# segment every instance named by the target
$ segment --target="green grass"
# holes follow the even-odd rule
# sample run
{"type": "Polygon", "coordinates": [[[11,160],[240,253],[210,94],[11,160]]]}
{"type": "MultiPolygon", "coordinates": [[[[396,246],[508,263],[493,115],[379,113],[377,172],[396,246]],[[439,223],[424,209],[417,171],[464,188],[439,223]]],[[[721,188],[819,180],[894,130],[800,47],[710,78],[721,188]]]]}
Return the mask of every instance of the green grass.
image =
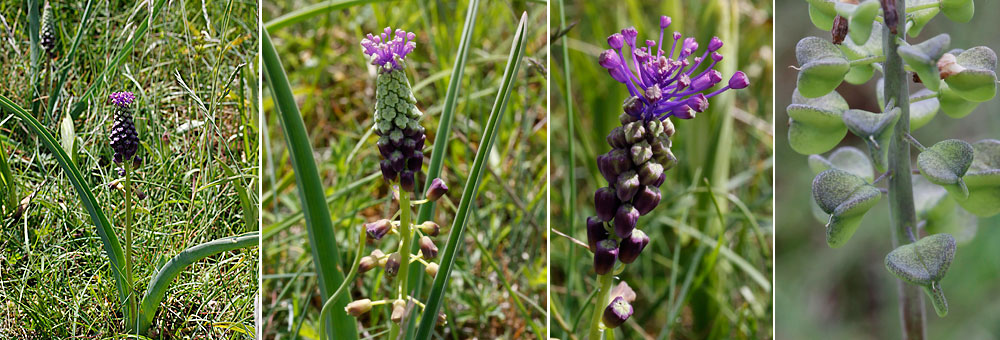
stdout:
{"type": "Polygon", "coordinates": [[[723,36],[726,44],[735,46],[722,63],[738,63],[732,68],[745,71],[751,79],[751,87],[737,92],[732,97],[733,110],[714,98],[710,110],[692,121],[676,121],[673,151],[681,163],[668,173],[660,207],[638,221],[652,240],[638,260],[618,276],[636,290],[635,315],[615,332],[622,338],[673,339],[759,339],[772,337],[771,241],[773,237],[771,174],[771,62],[770,58],[771,10],[769,1],[741,1],[733,26],[739,28],[729,33],[720,24],[720,6],[706,6],[702,1],[635,2],[624,6],[604,7],[598,3],[566,3],[564,12],[559,1],[552,4],[553,35],[571,26],[564,38],[553,41],[551,109],[552,201],[551,299],[553,304],[551,336],[564,339],[582,339],[591,325],[590,315],[597,284],[590,251],[557,232],[586,242],[585,220],[593,214],[593,192],[606,184],[596,168],[596,156],[610,149],[604,138],[617,123],[627,91],[596,63],[600,52],[607,48],[606,37],[628,26],[637,26],[641,39],[656,38],[659,15],[670,15],[674,21],[668,32],[676,30],[705,42],[714,35],[723,36]]]}
{"type": "MultiPolygon", "coordinates": [[[[257,109],[256,3],[242,1],[168,5],[151,21],[146,35],[137,35],[134,47],[93,91],[93,99],[77,120],[63,120],[116,54],[124,49],[126,39],[140,21],[146,22],[150,9],[144,5],[93,2],[88,25],[80,25],[85,2],[53,3],[61,47],[59,60],[51,61],[43,55],[36,73],[25,51],[30,50],[27,8],[20,2],[0,4],[0,14],[5,22],[0,61],[9,70],[0,81],[0,93],[22,107],[41,107],[36,118],[54,135],[63,136],[61,145],[76,144],[69,152],[121,239],[122,195],[106,186],[116,178],[107,139],[111,108],[104,98],[113,91],[129,90],[136,93],[135,117],[142,143],[139,154],[146,159],[132,178],[148,197],[136,204],[134,259],[137,292],[143,292],[158,268],[185,249],[201,243],[258,229],[252,207],[257,205],[257,109]],[[58,87],[64,71],[67,79],[50,115],[45,115],[53,89],[58,87]],[[60,70],[81,26],[86,29],[66,69],[60,70]],[[37,96],[27,84],[38,78],[39,88],[37,96]]],[[[114,337],[125,333],[120,300],[101,240],[76,191],[51,154],[18,120],[3,112],[0,139],[15,188],[15,199],[31,198],[19,220],[14,219],[9,208],[4,215],[0,248],[0,297],[5,305],[0,316],[0,338],[114,337]]],[[[153,320],[152,337],[250,338],[257,285],[257,248],[223,253],[195,263],[174,280],[153,320]]]]}
{"type": "MultiPolygon", "coordinates": [[[[341,273],[348,273],[361,223],[385,217],[396,209],[387,204],[388,189],[378,173],[378,157],[374,136],[366,133],[371,126],[375,77],[358,45],[363,35],[391,25],[417,33],[417,50],[408,56],[408,72],[418,104],[425,114],[421,123],[428,129],[428,143],[444,146],[441,176],[451,188],[447,200],[441,199],[431,217],[449,231],[460,199],[502,81],[520,12],[527,11],[526,51],[506,109],[500,120],[493,149],[484,159],[485,166],[477,198],[471,202],[465,230],[456,244],[454,267],[442,297],[441,312],[448,314],[448,325],[435,327],[433,333],[446,339],[483,338],[536,338],[524,315],[545,327],[545,278],[546,110],[544,61],[547,53],[545,5],[537,3],[481,3],[469,44],[468,56],[455,100],[454,119],[446,142],[438,128],[445,109],[445,95],[455,63],[468,2],[460,1],[454,4],[434,2],[399,2],[356,6],[328,11],[270,32],[298,103],[312,146],[329,207],[338,246],[341,273]],[[512,297],[512,293],[525,305],[522,311],[512,297]]],[[[265,96],[264,196],[270,199],[262,207],[266,236],[263,242],[264,273],[263,334],[272,338],[316,337],[321,300],[294,182],[285,180],[290,173],[289,155],[270,98],[265,96]]],[[[377,270],[362,275],[349,286],[352,298],[384,299],[389,284],[377,270]]],[[[377,308],[359,320],[360,337],[388,335],[389,308],[377,308]]],[[[264,23],[313,3],[301,0],[278,4],[264,3],[264,23]]],[[[409,286],[422,286],[419,299],[429,296],[433,280],[423,275],[409,286]]],[[[446,237],[437,237],[443,253],[446,237]]]]}
{"type": "MultiPolygon", "coordinates": [[[[797,72],[787,66],[795,66],[795,43],[807,36],[828,37],[828,33],[815,28],[806,14],[808,10],[805,1],[778,0],[777,14],[787,28],[776,31],[776,114],[777,124],[775,150],[781,165],[776,170],[776,199],[779,228],[776,284],[782,292],[776,296],[777,337],[795,339],[823,334],[827,338],[852,339],[892,339],[901,337],[897,281],[885,268],[883,260],[892,248],[888,203],[880,203],[867,214],[859,229],[843,247],[831,250],[826,244],[823,223],[814,218],[808,203],[812,196],[809,186],[814,176],[807,163],[807,157],[794,152],[788,144],[785,107],[790,104],[797,72]]],[[[979,218],[975,237],[967,244],[959,245],[948,273],[941,283],[949,302],[949,314],[943,318],[937,317],[925,296],[927,339],[994,339],[1000,331],[1000,315],[996,302],[1000,295],[994,288],[1000,275],[1000,262],[996,256],[996,245],[1000,238],[1000,217],[979,218]]],[[[983,103],[967,117],[955,120],[940,112],[929,124],[913,132],[914,137],[927,146],[951,137],[971,142],[989,138],[1000,139],[1000,100],[994,99],[983,103]]],[[[982,33],[1000,31],[1000,25],[991,14],[1000,11],[1000,2],[976,1],[976,14],[969,23],[954,23],[939,13],[916,38],[907,38],[913,44],[942,33],[950,33],[952,48],[967,48],[983,45],[996,50],[1000,43],[996,35],[982,33]]],[[[859,86],[844,84],[837,89],[853,109],[879,111],[875,85],[880,74],[876,73],[874,80],[859,86]]],[[[839,146],[852,146],[865,150],[865,143],[851,133],[839,146]]],[[[911,83],[911,94],[922,86],[911,83]]]]}

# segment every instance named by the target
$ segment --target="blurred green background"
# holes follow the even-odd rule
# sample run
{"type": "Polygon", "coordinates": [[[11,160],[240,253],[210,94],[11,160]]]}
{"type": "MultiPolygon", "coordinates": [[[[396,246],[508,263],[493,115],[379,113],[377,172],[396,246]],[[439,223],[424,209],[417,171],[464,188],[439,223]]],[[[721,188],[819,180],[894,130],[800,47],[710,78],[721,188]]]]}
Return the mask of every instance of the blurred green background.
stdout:
{"type": "MultiPolygon", "coordinates": [[[[667,173],[659,208],[639,219],[639,227],[652,239],[640,258],[618,276],[636,291],[635,315],[615,331],[623,339],[767,339],[773,337],[771,296],[772,182],[772,66],[771,51],[772,15],[771,1],[710,1],[676,0],[615,2],[565,1],[565,25],[559,22],[563,12],[560,1],[552,1],[552,47],[551,72],[551,174],[553,190],[551,197],[551,333],[554,338],[569,339],[585,338],[592,310],[589,298],[596,286],[591,253],[561,234],[586,242],[585,219],[593,214],[593,192],[607,184],[596,168],[596,156],[611,150],[604,138],[618,123],[621,106],[628,93],[625,86],[613,80],[598,63],[598,55],[607,48],[606,37],[629,26],[637,27],[640,39],[657,39],[660,15],[672,16],[673,22],[666,32],[681,31],[685,37],[695,36],[703,48],[714,35],[722,37],[728,49],[720,66],[729,65],[748,74],[752,84],[747,89],[729,92],[730,108],[722,97],[712,98],[710,110],[689,121],[673,120],[677,130],[672,150],[681,162],[667,173]],[[723,211],[721,226],[713,225],[719,218],[704,180],[711,178],[723,211]],[[569,134],[567,102],[573,105],[575,135],[569,134]],[[723,240],[723,252],[713,260],[711,254],[717,239],[723,240]],[[575,161],[574,178],[570,182],[571,158],[575,161]],[[732,16],[731,30],[723,24],[732,16]],[[719,159],[727,160],[730,166],[724,167],[719,159]],[[718,176],[710,175],[719,165],[718,176]],[[708,249],[698,256],[701,245],[708,249]],[[566,29],[565,39],[558,35],[566,29]]],[[[734,71],[722,71],[726,81],[734,71]]]]}
{"type": "MultiPolygon", "coordinates": [[[[453,269],[441,311],[448,315],[448,325],[437,328],[437,336],[449,339],[535,339],[525,317],[544,327],[546,304],[546,172],[546,70],[543,64],[547,57],[546,10],[544,2],[506,1],[481,1],[460,88],[450,140],[439,140],[437,129],[469,2],[430,0],[364,4],[325,13],[270,33],[305,121],[328,197],[353,184],[359,185],[333,201],[330,207],[344,273],[348,271],[362,223],[387,217],[397,209],[388,202],[389,191],[379,172],[376,136],[364,134],[372,126],[376,73],[359,45],[366,33],[379,32],[387,25],[416,33],[416,49],[407,56],[407,74],[423,116],[421,123],[427,130],[427,150],[436,143],[448,143],[442,177],[450,188],[447,198],[438,201],[434,219],[444,230],[434,241],[443,253],[473,158],[500,85],[520,13],[528,11],[526,52],[481,183],[453,269]],[[521,314],[510,296],[515,293],[525,305],[528,316],[521,314]],[[488,265],[487,256],[498,264],[499,272],[488,265]],[[513,288],[508,292],[500,279],[506,280],[513,288]]],[[[290,220],[301,207],[285,142],[269,89],[264,87],[263,225],[263,333],[265,339],[315,338],[321,304],[304,222],[290,220]]],[[[350,287],[351,299],[385,296],[389,284],[381,269],[360,274],[350,287]]],[[[387,338],[390,308],[376,308],[358,320],[361,338],[387,338]]],[[[264,1],[262,18],[265,23],[281,15],[317,2],[312,0],[264,1]]],[[[390,237],[366,247],[366,254],[376,247],[387,252],[399,238],[390,237]]],[[[431,277],[424,276],[423,296],[415,296],[423,301],[430,289],[431,277]]],[[[424,178],[418,178],[417,187],[422,189],[424,178]]]]}
{"type": "MultiPolygon", "coordinates": [[[[779,24],[776,30],[776,148],[778,164],[776,168],[776,214],[778,237],[776,241],[776,326],[778,339],[828,338],[835,339],[891,339],[900,337],[900,326],[895,278],[884,269],[883,258],[892,249],[887,203],[881,203],[866,216],[861,228],[844,247],[835,250],[826,246],[824,224],[813,217],[810,209],[812,173],[807,166],[807,157],[791,151],[787,139],[787,114],[784,108],[789,105],[796,80],[795,43],[807,36],[831,37],[829,32],[818,30],[809,20],[806,2],[798,0],[779,0],[777,4],[779,24]]],[[[970,244],[959,246],[953,263],[942,283],[950,308],[949,316],[940,319],[927,302],[927,331],[929,339],[1000,339],[1000,291],[995,289],[1000,281],[1000,257],[995,247],[1000,241],[1000,217],[979,220],[978,233],[970,244]]],[[[917,38],[907,38],[911,42],[919,42],[941,33],[951,33],[951,48],[966,48],[983,45],[1000,51],[1000,22],[994,17],[1000,10],[1000,2],[975,0],[976,14],[970,23],[955,23],[939,14],[917,38]]],[[[939,112],[933,122],[915,132],[914,136],[927,146],[944,139],[955,138],[971,142],[987,138],[1000,139],[1000,100],[994,98],[963,119],[955,120],[939,112]]],[[[876,75],[872,81],[862,86],[843,84],[838,90],[852,108],[879,111],[875,91],[876,75]]],[[[840,146],[866,147],[858,138],[849,134],[840,146]]],[[[912,84],[911,93],[922,86],[912,84]]]]}

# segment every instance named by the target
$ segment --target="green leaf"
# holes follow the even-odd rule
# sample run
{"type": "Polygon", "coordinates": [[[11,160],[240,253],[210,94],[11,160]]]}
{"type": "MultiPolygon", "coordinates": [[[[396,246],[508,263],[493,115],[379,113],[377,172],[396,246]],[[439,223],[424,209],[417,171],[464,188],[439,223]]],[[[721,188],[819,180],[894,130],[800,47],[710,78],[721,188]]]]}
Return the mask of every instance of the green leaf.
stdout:
{"type": "Polygon", "coordinates": [[[818,28],[825,31],[830,31],[832,28],[834,19],[837,14],[835,7],[837,2],[833,0],[807,0],[808,4],[810,18],[814,25],[818,28]]]}
{"type": "Polygon", "coordinates": [[[75,165],[79,165],[77,151],[79,146],[76,140],[76,134],[73,122],[70,116],[66,115],[63,118],[60,124],[61,143],[63,148],[69,155],[71,160],[75,165]]]}
{"type": "Polygon", "coordinates": [[[157,309],[165,296],[171,282],[186,268],[193,263],[205,258],[223,252],[243,248],[258,246],[259,232],[252,232],[246,234],[222,238],[197,245],[182,251],[168,261],[155,274],[141,300],[138,318],[138,329],[141,334],[146,334],[151,325],[157,309]]]}
{"type": "Polygon", "coordinates": [[[831,215],[830,219],[826,226],[827,232],[827,242],[830,247],[837,248],[845,244],[851,237],[857,229],[865,213],[881,200],[881,192],[862,178],[849,172],[837,169],[831,169],[822,172],[813,180],[812,188],[815,201],[824,212],[831,215]]]}
{"type": "Polygon", "coordinates": [[[952,139],[939,142],[918,154],[917,163],[922,175],[931,182],[942,186],[960,199],[966,199],[970,193],[962,179],[972,162],[974,153],[973,147],[969,143],[959,140],[952,139]]]}
{"type": "Polygon", "coordinates": [[[887,171],[888,165],[888,157],[889,143],[893,134],[893,130],[901,115],[901,110],[897,107],[886,113],[882,114],[878,114],[862,110],[848,110],[844,112],[842,117],[845,124],[850,131],[857,136],[862,138],[868,146],[869,152],[874,162],[876,169],[881,172],[887,171]]]}
{"type": "Polygon", "coordinates": [[[957,92],[951,89],[946,82],[940,82],[940,90],[938,93],[938,99],[940,103],[940,110],[950,117],[952,118],[959,119],[968,115],[978,107],[979,103],[967,100],[957,92]]]}
{"type": "Polygon", "coordinates": [[[960,72],[947,77],[945,81],[957,94],[970,101],[981,102],[987,101],[991,99],[996,95],[997,87],[997,78],[995,73],[997,64],[997,56],[990,48],[983,46],[979,46],[964,51],[956,57],[957,64],[965,68],[960,72]]]}
{"type": "Polygon", "coordinates": [[[911,24],[907,30],[908,35],[911,37],[915,37],[920,34],[924,26],[934,18],[940,11],[940,10],[937,6],[914,11],[910,8],[917,6],[921,6],[936,2],[940,0],[908,0],[906,3],[906,11],[908,20],[911,24]]]}
{"type": "Polygon", "coordinates": [[[909,283],[922,286],[931,299],[938,315],[944,317],[947,313],[947,303],[941,290],[939,282],[945,275],[953,260],[956,247],[956,240],[950,234],[935,234],[923,238],[914,243],[904,245],[895,249],[886,256],[885,265],[888,271],[898,278],[909,283]]]}
{"type": "Polygon", "coordinates": [[[864,179],[869,183],[874,182],[874,168],[866,153],[857,148],[848,146],[838,148],[826,158],[819,155],[810,155],[808,162],[811,170],[816,174],[829,169],[836,169],[843,170],[858,176],[864,179]]]}
{"type": "Polygon", "coordinates": [[[950,44],[950,36],[947,34],[940,34],[921,43],[907,46],[908,45],[899,46],[897,50],[902,59],[915,71],[920,78],[921,82],[929,89],[933,91],[938,91],[940,87],[940,72],[937,65],[937,61],[947,50],[950,44]]]}
{"type": "Polygon", "coordinates": [[[435,278],[422,315],[420,320],[415,339],[430,339],[441,307],[444,302],[444,295],[454,262],[463,241],[462,235],[472,209],[471,205],[477,194],[485,169],[487,158],[495,142],[499,129],[500,120],[506,109],[506,105],[514,89],[521,62],[526,49],[527,13],[522,13],[512,44],[500,89],[486,125],[461,198],[449,235],[448,242],[441,258],[439,271],[435,278]]]}
{"type": "Polygon", "coordinates": [[[863,84],[867,82],[873,77],[875,69],[872,65],[858,65],[850,68],[849,72],[845,76],[845,81],[851,84],[855,85],[859,85],[863,84]]]}
{"type": "Polygon", "coordinates": [[[313,4],[282,15],[265,23],[265,29],[269,31],[275,31],[290,25],[308,20],[315,16],[330,12],[344,9],[359,5],[389,1],[391,0],[330,0],[313,4]]]}
{"type": "Polygon", "coordinates": [[[975,8],[973,0],[941,0],[940,9],[949,19],[956,22],[965,23],[969,22],[973,17],[975,8]]]}
{"type": "Polygon", "coordinates": [[[847,128],[844,124],[841,116],[848,108],[848,104],[836,91],[817,98],[806,98],[796,89],[793,93],[792,104],[786,108],[790,118],[789,125],[789,142],[793,150],[801,154],[816,154],[823,153],[832,149],[846,136],[847,128]]]}
{"type": "Polygon", "coordinates": [[[969,189],[968,199],[957,199],[958,203],[966,210],[980,217],[987,217],[1000,214],[1000,140],[983,140],[973,144],[973,161],[963,180],[969,189]]]}
{"type": "Polygon", "coordinates": [[[806,37],[798,42],[796,46],[796,57],[800,67],[797,80],[797,87],[801,94],[809,99],[823,96],[835,90],[843,81],[850,68],[850,64],[843,52],[830,42],[824,39],[816,37],[806,37]]]}
{"type": "MultiPolygon", "coordinates": [[[[933,120],[936,116],[941,106],[939,99],[935,97],[926,100],[925,97],[935,95],[935,93],[927,89],[922,89],[910,95],[910,127],[911,131],[915,131],[926,125],[933,120]]],[[[880,106],[885,106],[884,89],[884,79],[880,78],[877,83],[876,90],[877,98],[880,106]]]]}
{"type": "MultiPolygon", "coordinates": [[[[318,281],[320,296],[323,301],[329,298],[344,279],[343,274],[339,269],[339,252],[329,211],[315,161],[311,144],[295,99],[278,55],[272,44],[267,30],[262,31],[262,59],[264,66],[264,76],[274,96],[275,108],[279,116],[288,146],[309,238],[309,245],[318,281]]],[[[356,320],[345,314],[336,314],[332,316],[332,327],[327,327],[331,332],[330,336],[337,339],[357,339],[356,320]]],[[[343,308],[351,300],[348,293],[333,304],[333,308],[343,308]]]]}
{"type": "Polygon", "coordinates": [[[849,36],[852,41],[859,45],[865,44],[870,36],[875,18],[880,11],[880,5],[878,1],[872,0],[868,0],[857,5],[853,5],[841,2],[837,4],[837,10],[849,20],[849,36]]]}
{"type": "Polygon", "coordinates": [[[869,38],[862,44],[857,44],[851,39],[846,39],[842,44],[837,45],[849,60],[853,60],[883,56],[884,52],[882,49],[882,24],[875,22],[870,25],[872,25],[869,38]]]}

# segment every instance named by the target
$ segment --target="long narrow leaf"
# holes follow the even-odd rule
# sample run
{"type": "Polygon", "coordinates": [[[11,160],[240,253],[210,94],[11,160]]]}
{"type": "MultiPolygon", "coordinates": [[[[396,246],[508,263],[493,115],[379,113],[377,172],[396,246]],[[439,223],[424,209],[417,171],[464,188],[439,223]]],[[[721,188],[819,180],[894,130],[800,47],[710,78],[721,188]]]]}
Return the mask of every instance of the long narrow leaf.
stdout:
{"type": "Polygon", "coordinates": [[[71,115],[75,120],[88,106],[88,101],[98,89],[104,85],[104,80],[108,73],[115,71],[123,58],[132,52],[135,42],[139,39],[145,36],[145,34],[151,21],[158,17],[160,11],[166,2],[166,0],[158,0],[155,4],[148,18],[142,20],[135,32],[131,36],[124,46],[119,52],[105,68],[99,76],[95,78],[95,83],[90,86],[75,105],[71,111],[71,115]]]}
{"type": "Polygon", "coordinates": [[[471,209],[471,203],[475,201],[488,156],[495,141],[498,129],[508,101],[512,92],[526,46],[527,14],[522,13],[512,44],[511,50],[504,73],[503,82],[491,112],[490,117],[485,129],[465,186],[451,230],[445,252],[442,257],[439,271],[436,276],[416,334],[416,339],[430,339],[440,309],[444,299],[445,288],[461,243],[463,234],[471,209]]]}
{"type": "MultiPolygon", "coordinates": [[[[268,30],[262,30],[262,57],[264,65],[264,74],[272,92],[291,156],[294,172],[308,232],[313,261],[319,281],[321,300],[325,301],[344,280],[343,273],[336,267],[339,262],[339,253],[328,208],[307,132],[279,57],[271,42],[268,30]]],[[[332,315],[332,327],[326,327],[331,331],[328,335],[335,339],[357,339],[356,322],[353,318],[346,315],[332,315]]],[[[335,301],[334,308],[342,308],[351,300],[347,294],[335,301]]]]}
{"type": "Polygon", "coordinates": [[[13,114],[35,135],[50,152],[64,171],[80,197],[80,202],[86,209],[96,227],[112,266],[112,274],[116,281],[120,300],[124,306],[129,293],[129,285],[124,275],[124,254],[121,244],[114,233],[114,229],[99,205],[81,173],[64,150],[59,146],[59,142],[45,129],[43,125],[25,110],[6,97],[0,95],[0,106],[13,114]]]}
{"type": "Polygon", "coordinates": [[[56,103],[61,93],[67,79],[69,71],[71,67],[78,47],[87,29],[91,12],[92,4],[93,0],[88,0],[86,5],[74,39],[70,49],[63,58],[60,68],[59,78],[53,90],[49,95],[49,99],[46,112],[48,117],[52,117],[56,103]]]}
{"type": "Polygon", "coordinates": [[[171,282],[186,268],[193,263],[210,256],[226,251],[257,246],[259,239],[259,231],[245,234],[217,239],[191,247],[182,251],[165,263],[157,272],[150,283],[141,301],[138,317],[138,330],[140,334],[145,334],[150,326],[161,301],[165,296],[171,282]]]}
{"type": "MultiPolygon", "coordinates": [[[[436,138],[431,155],[426,179],[440,178],[451,132],[451,126],[454,120],[454,114],[466,64],[469,46],[475,29],[479,4],[479,0],[472,0],[469,4],[455,61],[450,78],[443,108],[436,134],[436,138]]],[[[423,278],[424,272],[418,266],[410,267],[408,281],[413,283],[413,296],[418,296],[422,293],[424,282],[423,278]]],[[[421,223],[431,220],[434,214],[435,203],[431,202],[420,206],[415,223],[421,223]]],[[[414,333],[416,324],[414,318],[407,318],[406,333],[408,337],[414,333]]],[[[410,252],[416,252],[419,248],[419,244],[415,242],[410,252]]],[[[431,181],[427,180],[423,193],[429,188],[431,181]]]]}
{"type": "Polygon", "coordinates": [[[31,74],[30,98],[32,114],[37,113],[38,103],[36,99],[40,94],[40,87],[39,83],[40,68],[39,64],[42,57],[42,51],[39,39],[40,23],[39,0],[27,0],[28,8],[29,28],[31,74]]]}
{"type": "Polygon", "coordinates": [[[348,8],[353,6],[388,1],[392,0],[331,0],[301,8],[292,12],[283,15],[270,21],[265,24],[265,30],[272,31],[297,23],[307,20],[312,17],[332,11],[348,8]]]}

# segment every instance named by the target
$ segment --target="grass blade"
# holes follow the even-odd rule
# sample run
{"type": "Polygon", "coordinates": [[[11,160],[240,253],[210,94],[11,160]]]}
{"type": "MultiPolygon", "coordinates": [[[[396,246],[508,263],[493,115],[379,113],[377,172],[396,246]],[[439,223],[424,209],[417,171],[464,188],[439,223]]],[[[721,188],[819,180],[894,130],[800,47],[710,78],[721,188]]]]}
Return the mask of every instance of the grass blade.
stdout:
{"type": "MultiPolygon", "coordinates": [[[[336,267],[339,262],[339,253],[328,208],[307,132],[280,60],[268,33],[265,29],[262,33],[262,58],[264,65],[264,75],[273,93],[275,102],[289,150],[308,232],[310,247],[317,275],[322,300],[325,301],[344,280],[343,273],[336,267]]],[[[356,322],[353,318],[343,315],[332,315],[330,337],[337,339],[357,339],[356,322]]],[[[343,308],[351,299],[346,295],[335,301],[334,308],[343,308]]]]}
{"type": "Polygon", "coordinates": [[[150,326],[156,311],[165,295],[170,283],[187,267],[193,263],[210,256],[226,251],[257,246],[259,239],[259,232],[251,232],[246,234],[222,238],[197,245],[182,251],[169,260],[159,269],[150,282],[148,288],[141,301],[138,317],[138,329],[140,334],[145,334],[150,326]]]}
{"type": "Polygon", "coordinates": [[[114,228],[107,218],[90,189],[81,173],[64,150],[59,146],[59,142],[45,129],[43,125],[25,110],[4,96],[0,94],[0,106],[15,115],[31,132],[35,134],[45,147],[49,149],[61,168],[66,172],[67,176],[79,195],[80,202],[86,209],[96,227],[112,266],[112,275],[116,280],[120,300],[124,308],[129,292],[129,285],[124,276],[124,254],[122,246],[114,233],[114,228]]]}
{"type": "Polygon", "coordinates": [[[150,22],[156,18],[165,4],[167,0],[157,0],[149,17],[141,21],[138,27],[123,47],[102,72],[101,75],[95,78],[95,83],[88,88],[80,98],[71,111],[71,115],[75,120],[88,106],[88,101],[98,89],[104,85],[104,80],[109,73],[115,71],[121,60],[131,53],[137,39],[144,37],[150,22]]]}
{"type": "Polygon", "coordinates": [[[0,142],[0,176],[2,176],[4,190],[3,195],[0,199],[3,201],[2,205],[7,209],[0,214],[5,216],[9,213],[13,213],[17,206],[17,199],[16,188],[17,184],[14,179],[9,167],[7,154],[2,142],[0,142]]]}
{"type": "Polygon", "coordinates": [[[265,30],[272,31],[297,23],[307,20],[312,17],[332,11],[348,8],[353,6],[381,2],[390,1],[392,0],[332,0],[308,6],[283,15],[270,21],[265,24],[265,30]]]}
{"type": "Polygon", "coordinates": [[[496,138],[501,117],[505,110],[507,102],[512,92],[522,57],[525,51],[527,26],[527,13],[522,13],[512,44],[511,51],[504,73],[502,85],[493,107],[468,177],[450,233],[448,242],[441,260],[439,271],[435,278],[430,295],[426,303],[415,338],[420,339],[430,339],[434,326],[438,320],[437,316],[443,302],[445,289],[462,239],[462,235],[471,210],[471,204],[475,199],[481,179],[485,169],[487,158],[496,138]]]}
{"type": "Polygon", "coordinates": [[[30,107],[33,114],[37,113],[38,105],[37,99],[40,94],[40,84],[38,84],[40,72],[40,68],[39,64],[42,56],[42,51],[39,40],[40,22],[40,8],[38,0],[27,0],[28,8],[29,28],[30,50],[31,72],[30,101],[30,107]]]}
{"type": "Polygon", "coordinates": [[[88,0],[83,13],[82,17],[72,44],[70,49],[64,57],[59,72],[59,77],[54,89],[49,95],[49,99],[47,109],[47,117],[52,117],[55,107],[57,101],[67,80],[70,68],[74,59],[77,49],[87,29],[91,12],[92,4],[93,0],[88,0]]]}
{"type": "MultiPolygon", "coordinates": [[[[436,139],[431,154],[426,178],[431,179],[440,177],[443,166],[448,143],[451,133],[451,126],[454,120],[454,114],[466,64],[469,46],[475,29],[479,4],[479,0],[471,0],[468,7],[459,46],[446,93],[445,100],[437,131],[436,139]]],[[[416,266],[409,271],[408,281],[415,283],[411,289],[415,296],[419,296],[423,289],[424,280],[422,278],[425,272],[416,266]]],[[[415,223],[421,223],[431,220],[434,214],[435,203],[431,202],[420,206],[415,223]]],[[[407,336],[412,335],[415,329],[415,323],[413,318],[407,318],[407,325],[406,332],[407,336]]],[[[414,244],[410,252],[416,252],[419,248],[419,244],[414,244]]],[[[426,192],[430,185],[430,181],[426,181],[424,190],[420,193],[426,192]]]]}

